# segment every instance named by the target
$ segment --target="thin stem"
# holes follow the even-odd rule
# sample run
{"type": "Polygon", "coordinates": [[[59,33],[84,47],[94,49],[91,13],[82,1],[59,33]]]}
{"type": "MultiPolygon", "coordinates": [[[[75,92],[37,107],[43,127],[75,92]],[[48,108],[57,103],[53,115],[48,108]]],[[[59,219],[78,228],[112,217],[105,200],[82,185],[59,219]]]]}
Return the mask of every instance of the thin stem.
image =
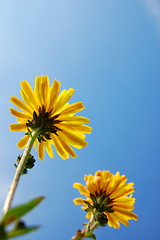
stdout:
{"type": "Polygon", "coordinates": [[[3,210],[3,214],[5,214],[11,206],[12,201],[17,187],[18,185],[19,180],[23,170],[26,164],[26,162],[32,148],[33,144],[36,139],[38,134],[38,130],[34,132],[32,132],[32,137],[31,135],[27,143],[23,153],[20,161],[17,168],[11,185],[7,196],[5,201],[3,210]]]}
{"type": "Polygon", "coordinates": [[[98,226],[98,222],[96,221],[95,220],[94,214],[92,214],[92,215],[89,222],[86,226],[87,227],[85,227],[81,230],[79,230],[77,231],[75,236],[73,236],[71,240],[80,240],[85,238],[85,233],[88,232],[93,232],[98,226]]]}

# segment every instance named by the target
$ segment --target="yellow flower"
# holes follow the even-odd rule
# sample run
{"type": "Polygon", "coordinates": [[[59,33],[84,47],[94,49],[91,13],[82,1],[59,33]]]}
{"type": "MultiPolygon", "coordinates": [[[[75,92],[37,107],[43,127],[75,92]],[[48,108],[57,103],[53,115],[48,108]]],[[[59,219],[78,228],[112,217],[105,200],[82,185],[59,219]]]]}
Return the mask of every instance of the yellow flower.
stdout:
{"type": "Polygon", "coordinates": [[[110,227],[119,228],[121,223],[127,226],[129,225],[128,220],[132,219],[137,220],[138,216],[132,212],[131,212],[134,208],[135,197],[133,199],[131,194],[135,191],[134,188],[134,183],[126,183],[127,179],[125,175],[120,175],[119,171],[115,175],[107,171],[98,171],[93,175],[85,175],[84,179],[86,182],[86,187],[79,183],[74,183],[73,187],[78,189],[80,193],[84,195],[86,199],[81,198],[77,198],[72,201],[76,204],[86,205],[81,208],[88,212],[86,218],[90,218],[93,212],[97,212],[101,213],[103,212],[106,216],[108,220],[108,224],[110,227]]]}
{"type": "Polygon", "coordinates": [[[21,111],[11,108],[10,110],[13,115],[17,117],[17,123],[11,124],[9,129],[12,131],[25,131],[28,135],[25,135],[17,144],[20,149],[25,147],[29,137],[29,133],[39,128],[40,133],[38,137],[35,142],[34,147],[38,147],[39,158],[43,160],[45,150],[51,158],[54,158],[53,150],[52,149],[52,145],[54,146],[57,152],[62,159],[66,159],[71,156],[73,158],[77,156],[72,147],[80,149],[83,147],[86,147],[87,143],[85,140],[85,134],[91,133],[91,128],[84,123],[89,123],[89,119],[81,116],[73,116],[78,112],[84,109],[84,105],[80,102],[69,104],[68,102],[74,93],[75,90],[71,88],[67,90],[65,88],[60,94],[60,82],[55,79],[51,87],[50,82],[48,76],[39,76],[35,78],[35,84],[33,90],[29,83],[25,80],[20,83],[22,89],[20,92],[23,100],[18,99],[17,97],[13,96],[10,101],[20,109],[21,111]]]}

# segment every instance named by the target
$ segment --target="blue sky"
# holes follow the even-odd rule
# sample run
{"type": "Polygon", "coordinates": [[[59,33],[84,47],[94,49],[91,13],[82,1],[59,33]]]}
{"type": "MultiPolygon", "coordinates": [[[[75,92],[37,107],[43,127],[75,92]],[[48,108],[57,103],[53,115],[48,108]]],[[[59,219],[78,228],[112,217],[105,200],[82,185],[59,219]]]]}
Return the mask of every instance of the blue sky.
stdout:
{"type": "MultiPolygon", "coordinates": [[[[82,228],[82,224],[86,222],[85,213],[79,207],[73,205],[72,199],[80,196],[78,190],[71,188],[74,182],[83,182],[83,174],[93,174],[98,170],[108,170],[114,173],[118,171],[127,176],[129,181],[135,183],[136,197],[135,212],[139,217],[138,221],[130,221],[130,227],[121,226],[118,230],[107,227],[96,230],[97,240],[116,239],[134,239],[159,240],[159,216],[160,212],[159,205],[160,197],[159,186],[160,150],[159,146],[160,140],[160,96],[159,92],[160,86],[160,2],[156,0],[112,0],[77,0],[15,1],[8,0],[0,2],[0,44],[1,48],[0,61],[1,69],[0,73],[1,91],[0,95],[1,105],[1,136],[0,187],[1,191],[0,198],[1,209],[15,170],[13,165],[16,158],[21,152],[16,146],[17,142],[24,134],[9,132],[9,124],[15,122],[15,118],[9,114],[9,110],[12,106],[8,99],[13,95],[19,96],[19,83],[25,79],[33,86],[35,76],[48,75],[51,80],[57,79],[62,82],[62,89],[72,87],[77,90],[70,102],[82,101],[86,107],[81,114],[90,118],[94,133],[86,137],[89,144],[86,149],[76,150],[78,157],[74,159],[62,160],[56,155],[56,159],[50,159],[47,154],[43,162],[37,159],[36,166],[31,170],[27,176],[22,176],[13,204],[16,205],[42,195],[46,196],[45,201],[25,218],[28,224],[39,224],[43,227],[38,231],[27,235],[22,239],[27,240],[37,239],[41,240],[45,238],[59,240],[71,238],[76,229],[82,228]]],[[[32,153],[37,158],[37,152],[32,153]]]]}

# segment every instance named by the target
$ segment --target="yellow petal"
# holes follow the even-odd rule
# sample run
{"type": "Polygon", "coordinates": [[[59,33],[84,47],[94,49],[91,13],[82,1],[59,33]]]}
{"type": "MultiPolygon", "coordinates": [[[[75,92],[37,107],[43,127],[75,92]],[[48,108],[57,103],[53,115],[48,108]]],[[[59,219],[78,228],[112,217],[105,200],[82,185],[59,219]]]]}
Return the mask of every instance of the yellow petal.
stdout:
{"type": "Polygon", "coordinates": [[[42,76],[41,88],[42,90],[41,89],[42,97],[43,105],[46,106],[46,110],[49,103],[49,99],[50,95],[49,94],[50,84],[49,77],[47,76],[42,76]]]}
{"type": "Polygon", "coordinates": [[[23,118],[29,120],[27,119],[31,119],[31,115],[23,112],[21,112],[15,109],[11,108],[10,109],[11,114],[12,114],[17,117],[19,118],[23,118]]]}
{"type": "Polygon", "coordinates": [[[123,185],[120,187],[114,192],[110,195],[112,199],[113,198],[117,198],[122,197],[126,195],[128,195],[134,192],[134,190],[135,192],[134,187],[131,186],[135,184],[131,183],[128,183],[124,185],[123,185]]]}
{"type": "Polygon", "coordinates": [[[113,212],[112,214],[112,218],[115,219],[113,220],[119,222],[125,225],[125,226],[129,226],[129,223],[127,219],[125,219],[125,217],[117,212],[113,212]]]}
{"type": "Polygon", "coordinates": [[[52,134],[52,142],[54,146],[55,147],[57,152],[62,159],[64,160],[68,158],[69,158],[68,154],[64,148],[63,147],[58,138],[55,134],[52,134]]]}
{"type": "Polygon", "coordinates": [[[35,94],[32,89],[32,88],[28,82],[28,81],[25,80],[20,83],[20,84],[24,93],[33,105],[36,106],[37,104],[35,96],[35,94]]]}
{"type": "Polygon", "coordinates": [[[92,212],[88,212],[86,215],[86,218],[89,219],[91,218],[92,212]]]}
{"type": "Polygon", "coordinates": [[[68,90],[63,90],[59,96],[57,100],[57,103],[55,104],[54,111],[56,113],[67,103],[74,93],[75,91],[75,90],[71,88],[68,90]]]}
{"type": "Polygon", "coordinates": [[[54,108],[54,105],[55,103],[60,90],[60,82],[56,80],[55,79],[50,90],[50,103],[48,109],[49,111],[54,108]]]}
{"type": "Polygon", "coordinates": [[[81,132],[85,134],[90,134],[92,129],[92,127],[85,125],[75,123],[71,123],[63,122],[58,124],[60,125],[58,126],[62,126],[66,128],[73,129],[71,130],[81,132]]]}
{"type": "Polygon", "coordinates": [[[17,97],[13,96],[10,100],[10,101],[23,111],[27,112],[28,113],[32,114],[32,109],[19,99],[17,97]]]}
{"type": "Polygon", "coordinates": [[[85,204],[84,200],[85,201],[88,199],[77,198],[73,200],[74,204],[77,205],[84,205],[85,204]]]}
{"type": "Polygon", "coordinates": [[[87,190],[85,186],[84,186],[80,183],[74,183],[73,186],[74,188],[79,189],[77,190],[81,193],[79,194],[82,194],[86,196],[90,195],[89,194],[89,191],[87,190]]]}
{"type": "Polygon", "coordinates": [[[76,113],[84,109],[85,108],[83,104],[81,102],[77,102],[70,105],[70,106],[61,112],[61,115],[71,115],[76,113]]]}
{"type": "Polygon", "coordinates": [[[84,140],[82,139],[78,133],[76,133],[73,131],[68,130],[67,128],[61,127],[62,131],[61,132],[62,137],[63,135],[64,141],[65,141],[72,146],[76,148],[81,149],[83,147],[85,148],[88,143],[84,140]]]}
{"type": "Polygon", "coordinates": [[[58,137],[61,143],[61,144],[66,151],[66,153],[67,151],[69,155],[73,158],[77,157],[77,156],[74,150],[65,142],[61,136],[61,132],[59,132],[59,136],[58,137]]]}
{"type": "Polygon", "coordinates": [[[35,78],[35,81],[34,90],[38,103],[39,106],[42,106],[43,105],[42,92],[41,84],[42,76],[39,76],[35,78]]]}
{"type": "Polygon", "coordinates": [[[108,224],[110,227],[119,228],[120,228],[120,225],[118,221],[115,221],[113,213],[108,213],[106,214],[108,219],[108,224]]]}
{"type": "Polygon", "coordinates": [[[46,152],[47,152],[50,158],[54,158],[54,156],[51,144],[50,142],[46,140],[45,143],[46,152]]]}
{"type": "Polygon", "coordinates": [[[20,90],[20,95],[21,93],[22,98],[28,107],[30,107],[30,108],[32,111],[32,116],[34,111],[36,111],[38,114],[38,105],[33,105],[29,98],[28,97],[24,92],[23,90],[20,90]]]}
{"type": "Polygon", "coordinates": [[[119,197],[121,198],[117,198],[112,202],[115,203],[120,204],[123,203],[127,203],[125,202],[129,203],[133,203],[132,204],[135,202],[135,198],[129,197],[119,197]]]}
{"type": "Polygon", "coordinates": [[[88,118],[79,116],[66,116],[62,115],[61,117],[61,115],[56,119],[59,120],[60,120],[64,122],[68,122],[71,123],[69,122],[73,123],[71,122],[78,123],[90,123],[90,120],[88,118]]]}
{"type": "Polygon", "coordinates": [[[124,188],[124,184],[127,180],[127,179],[125,175],[120,176],[118,172],[118,176],[119,175],[117,180],[116,180],[114,185],[110,192],[110,194],[111,194],[117,191],[120,186],[123,185],[124,188]]]}
{"type": "Polygon", "coordinates": [[[10,130],[13,131],[17,131],[15,132],[22,131],[26,131],[27,129],[26,124],[24,123],[13,123],[15,124],[10,124],[10,130]]]}
{"type": "Polygon", "coordinates": [[[114,204],[110,204],[114,207],[112,209],[116,211],[118,209],[123,209],[121,210],[126,209],[130,211],[134,210],[134,208],[133,204],[127,203],[122,203],[120,204],[116,203],[112,203],[114,204]]]}
{"type": "Polygon", "coordinates": [[[90,181],[88,180],[86,184],[86,186],[89,192],[93,194],[97,191],[97,189],[96,185],[94,181],[90,181]]]}
{"type": "Polygon", "coordinates": [[[44,159],[44,141],[41,141],[38,145],[38,158],[42,160],[44,159]]]}
{"type": "Polygon", "coordinates": [[[138,220],[138,216],[134,213],[120,208],[116,208],[116,211],[122,214],[128,218],[126,219],[129,219],[138,220]]]}
{"type": "Polygon", "coordinates": [[[29,135],[25,135],[24,137],[20,139],[20,140],[17,144],[17,146],[21,149],[23,149],[26,145],[29,139],[29,135]]]}

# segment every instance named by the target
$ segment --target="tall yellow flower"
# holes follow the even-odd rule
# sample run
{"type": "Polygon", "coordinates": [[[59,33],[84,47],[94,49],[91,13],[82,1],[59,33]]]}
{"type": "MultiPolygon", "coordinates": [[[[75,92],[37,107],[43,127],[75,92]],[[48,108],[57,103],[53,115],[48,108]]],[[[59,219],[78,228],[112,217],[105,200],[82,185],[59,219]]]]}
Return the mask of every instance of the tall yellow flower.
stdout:
{"type": "Polygon", "coordinates": [[[135,197],[133,199],[131,194],[135,191],[134,188],[134,183],[126,183],[127,179],[126,176],[122,175],[118,172],[114,175],[108,171],[98,171],[93,175],[85,175],[84,179],[86,182],[85,186],[79,183],[74,183],[73,187],[78,189],[80,193],[84,195],[86,199],[81,198],[77,198],[73,200],[75,204],[86,205],[81,208],[88,212],[87,213],[86,218],[91,218],[92,213],[101,213],[103,217],[103,221],[105,216],[110,227],[119,228],[121,223],[127,226],[129,225],[128,220],[132,219],[137,220],[138,216],[132,212],[131,212],[134,208],[135,197]]]}
{"type": "Polygon", "coordinates": [[[10,101],[20,109],[21,111],[11,108],[10,110],[13,115],[17,117],[17,123],[11,124],[9,129],[12,131],[25,131],[27,135],[24,136],[17,144],[20,149],[24,148],[29,138],[30,133],[35,130],[39,129],[39,135],[35,142],[34,146],[38,148],[39,159],[43,159],[45,150],[52,159],[54,155],[52,148],[52,144],[54,146],[57,152],[62,159],[66,159],[70,157],[76,157],[76,154],[72,147],[80,149],[83,147],[86,147],[87,143],[85,140],[85,134],[91,133],[91,127],[84,124],[89,123],[89,119],[81,116],[75,116],[76,113],[84,109],[84,105],[80,102],[78,102],[71,104],[68,103],[69,99],[71,98],[75,91],[75,90],[71,88],[67,90],[65,89],[60,93],[60,82],[55,79],[51,87],[50,82],[48,76],[39,76],[35,78],[35,84],[33,90],[29,83],[25,80],[20,83],[22,89],[20,92],[23,100],[18,99],[17,97],[13,96],[10,101]]]}

